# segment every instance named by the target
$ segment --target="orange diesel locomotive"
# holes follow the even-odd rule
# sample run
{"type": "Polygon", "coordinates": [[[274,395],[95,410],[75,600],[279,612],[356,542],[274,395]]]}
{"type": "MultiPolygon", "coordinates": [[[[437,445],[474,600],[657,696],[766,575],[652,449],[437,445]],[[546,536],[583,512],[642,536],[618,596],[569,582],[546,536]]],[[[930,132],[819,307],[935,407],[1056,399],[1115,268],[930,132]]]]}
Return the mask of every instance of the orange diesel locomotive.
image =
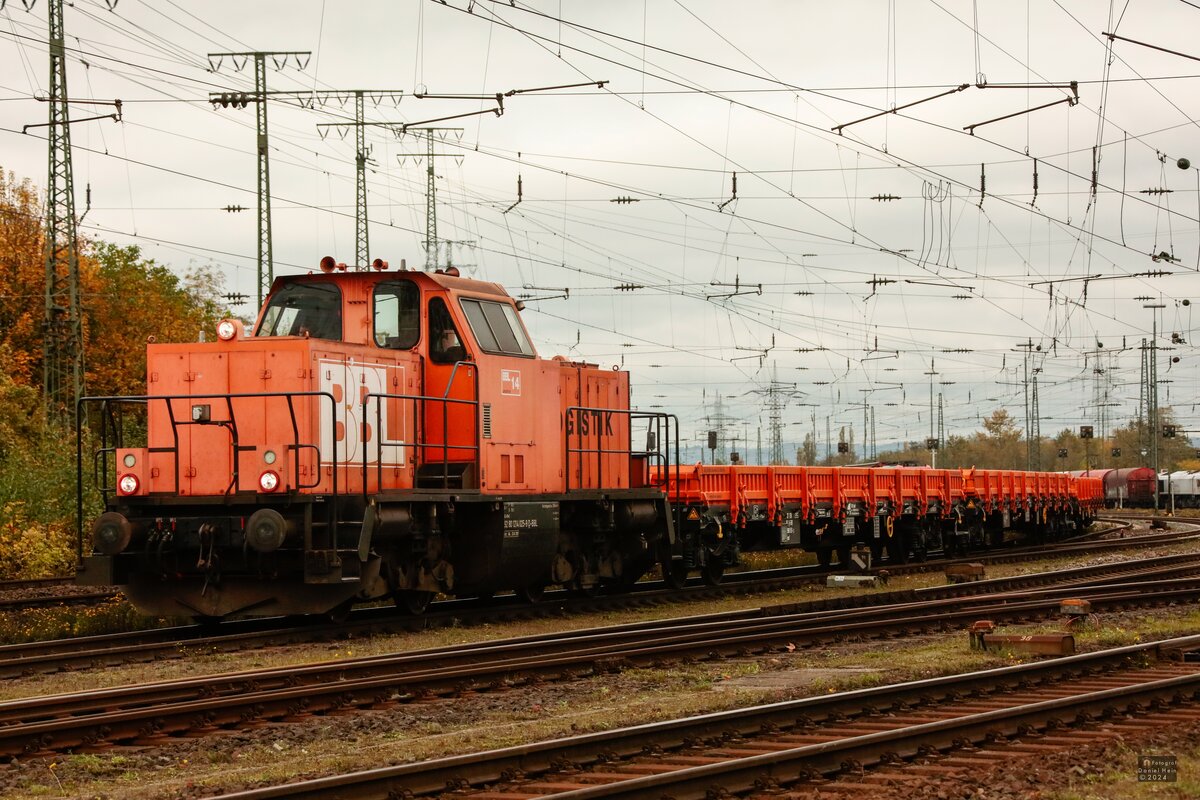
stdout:
{"type": "MultiPolygon", "coordinates": [[[[106,510],[92,522],[90,548],[81,543],[79,582],[118,585],[147,613],[215,618],[238,614],[340,613],[356,602],[391,598],[403,608],[419,613],[436,593],[485,596],[510,589],[534,599],[551,583],[581,592],[627,588],[658,564],[668,584],[680,585],[693,570],[714,584],[745,549],[803,548],[845,564],[855,543],[895,562],[934,551],[989,546],[1015,536],[1039,540],[1088,524],[1104,498],[1099,479],[1054,473],[898,468],[679,465],[675,417],[630,409],[629,373],[537,354],[519,317],[520,306],[497,284],[461,278],[454,269],[435,272],[352,271],[326,257],[318,274],[276,279],[251,335],[234,319],[220,322],[215,342],[148,345],[146,396],[84,399],[79,413],[101,437],[92,459],[106,510]]],[[[80,487],[85,463],[81,444],[77,464],[80,487]]]]}
{"type": "Polygon", "coordinates": [[[535,596],[552,582],[582,591],[631,584],[669,554],[674,531],[663,487],[649,483],[649,467],[665,465],[676,434],[672,417],[630,410],[628,373],[537,354],[519,317],[519,305],[497,284],[462,278],[454,268],[433,273],[385,270],[347,272],[327,256],[317,274],[276,279],[251,335],[234,319],[219,323],[216,342],[148,345],[146,396],[84,399],[80,416],[103,420],[103,440],[96,457],[106,509],[91,525],[91,553],[80,560],[81,582],[121,585],[139,608],[150,613],[218,617],[234,614],[322,613],[389,596],[415,612],[437,592],[481,596],[509,589],[535,596]],[[662,448],[640,453],[630,447],[634,432],[645,429],[662,448]],[[130,432],[140,429],[143,436],[134,447],[130,432]]]}

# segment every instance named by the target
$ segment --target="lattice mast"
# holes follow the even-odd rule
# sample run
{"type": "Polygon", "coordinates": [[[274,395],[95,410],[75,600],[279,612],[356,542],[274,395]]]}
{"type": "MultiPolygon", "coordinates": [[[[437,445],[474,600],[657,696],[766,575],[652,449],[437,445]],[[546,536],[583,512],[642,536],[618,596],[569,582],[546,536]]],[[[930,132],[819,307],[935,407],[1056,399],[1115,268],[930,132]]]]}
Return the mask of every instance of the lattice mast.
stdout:
{"type": "Polygon", "coordinates": [[[425,242],[426,256],[426,270],[433,270],[437,268],[438,245],[437,240],[436,189],[434,158],[434,140],[432,130],[426,130],[426,155],[427,163],[426,176],[426,238],[425,242]]]}
{"type": "Polygon", "coordinates": [[[49,92],[48,160],[45,244],[45,312],[43,324],[43,383],[46,404],[51,413],[74,413],[75,402],[84,392],[84,357],[80,301],[77,242],[64,41],[63,0],[48,0],[50,81],[49,92]]]}
{"type": "MultiPolygon", "coordinates": [[[[288,57],[294,57],[299,68],[303,69],[311,55],[310,51],[252,51],[242,52],[209,53],[208,57],[214,72],[218,69],[223,58],[230,57],[239,70],[251,58],[254,64],[255,89],[252,96],[244,94],[236,97],[235,105],[243,105],[251,102],[255,104],[256,114],[257,191],[257,231],[258,235],[257,258],[257,298],[260,308],[273,280],[273,252],[271,220],[269,149],[266,80],[266,59],[270,57],[278,70],[286,65],[288,57]]],[[[228,105],[227,95],[221,95],[221,105],[228,105]]]]}

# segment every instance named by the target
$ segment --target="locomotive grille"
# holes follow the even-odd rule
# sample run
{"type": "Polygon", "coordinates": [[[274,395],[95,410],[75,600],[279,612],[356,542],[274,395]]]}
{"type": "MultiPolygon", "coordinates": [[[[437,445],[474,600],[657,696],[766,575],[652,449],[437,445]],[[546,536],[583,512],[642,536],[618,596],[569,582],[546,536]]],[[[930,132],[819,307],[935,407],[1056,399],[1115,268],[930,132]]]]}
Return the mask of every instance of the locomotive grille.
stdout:
{"type": "Polygon", "coordinates": [[[482,437],[486,439],[492,438],[492,405],[489,403],[482,403],[482,437]]]}

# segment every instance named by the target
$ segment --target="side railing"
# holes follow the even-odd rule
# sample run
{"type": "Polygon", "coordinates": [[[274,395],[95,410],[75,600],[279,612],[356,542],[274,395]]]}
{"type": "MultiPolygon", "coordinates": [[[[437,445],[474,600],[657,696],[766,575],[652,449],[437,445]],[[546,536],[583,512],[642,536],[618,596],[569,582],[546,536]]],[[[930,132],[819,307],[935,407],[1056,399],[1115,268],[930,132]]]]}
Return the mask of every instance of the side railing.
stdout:
{"type": "MultiPolygon", "coordinates": [[[[174,483],[171,494],[179,496],[181,471],[180,428],[187,426],[222,427],[228,432],[232,458],[230,480],[223,493],[227,498],[239,486],[241,453],[256,450],[257,445],[241,444],[235,401],[243,399],[281,399],[286,406],[292,434],[292,442],[286,444],[292,458],[292,475],[296,476],[295,490],[312,489],[320,484],[321,449],[319,444],[303,441],[295,404],[302,398],[317,398],[328,402],[332,420],[336,418],[336,404],[333,394],[325,391],[301,392],[179,395],[111,396],[85,397],[78,400],[76,412],[76,489],[77,547],[82,553],[84,506],[84,427],[87,420],[95,418],[101,439],[92,455],[92,468],[96,486],[106,507],[116,493],[116,487],[105,483],[116,470],[116,450],[127,446],[128,425],[125,420],[128,407],[140,407],[143,411],[148,454],[171,454],[174,483]],[[171,431],[171,445],[149,447],[149,417],[155,403],[164,403],[171,431]],[[308,450],[316,453],[313,483],[301,483],[299,479],[301,453],[308,450]],[[205,404],[197,401],[212,401],[211,405],[224,404],[225,419],[212,419],[211,408],[208,414],[197,414],[194,409],[205,404]],[[175,410],[178,403],[187,404],[188,412],[185,418],[175,410]]],[[[335,426],[331,426],[329,446],[333,465],[331,483],[332,495],[339,495],[338,468],[341,464],[335,426]]],[[[332,529],[337,530],[337,503],[329,504],[332,529]]]]}
{"type": "Polygon", "coordinates": [[[479,386],[477,365],[470,361],[459,361],[455,363],[445,390],[441,396],[369,393],[362,399],[362,421],[363,461],[361,467],[364,499],[369,495],[369,472],[372,459],[366,445],[369,420],[374,419],[374,430],[381,433],[375,438],[374,462],[376,473],[376,487],[383,488],[384,448],[411,450],[415,462],[436,463],[423,457],[429,451],[441,451],[442,475],[442,489],[449,489],[449,456],[451,452],[467,451],[474,454],[472,461],[478,470],[480,455],[479,386]],[[384,441],[382,437],[384,408],[390,400],[411,408],[413,423],[413,438],[412,442],[396,441],[384,441]],[[450,408],[457,405],[471,407],[471,444],[450,444],[450,408]],[[442,440],[439,444],[425,442],[424,421],[430,405],[440,406],[442,419],[442,440]],[[475,376],[472,399],[452,398],[450,394],[460,373],[460,368],[475,376]]]}
{"type": "Polygon", "coordinates": [[[586,462],[592,462],[597,486],[605,489],[605,460],[607,456],[622,456],[628,465],[627,486],[641,485],[660,488],[672,506],[674,518],[674,530],[680,530],[682,507],[680,500],[679,427],[676,415],[635,410],[572,406],[564,411],[564,460],[565,492],[570,493],[587,487],[572,484],[575,466],[579,467],[580,475],[578,483],[582,485],[586,462]],[[606,414],[617,415],[626,421],[623,441],[616,442],[600,434],[583,433],[582,419],[588,414],[592,420],[606,414]],[[641,423],[645,424],[647,447],[643,450],[635,450],[632,444],[634,429],[641,423]],[[585,440],[593,438],[596,442],[590,446],[585,440]]]}

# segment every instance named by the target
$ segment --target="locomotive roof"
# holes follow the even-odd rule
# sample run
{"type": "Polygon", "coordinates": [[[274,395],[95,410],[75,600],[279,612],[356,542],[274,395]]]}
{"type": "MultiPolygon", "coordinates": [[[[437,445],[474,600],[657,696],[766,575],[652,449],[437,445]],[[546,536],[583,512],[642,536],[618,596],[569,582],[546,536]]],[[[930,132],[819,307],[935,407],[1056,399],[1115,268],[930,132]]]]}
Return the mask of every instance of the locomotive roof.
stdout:
{"type": "Polygon", "coordinates": [[[284,285],[293,283],[325,282],[340,285],[373,284],[398,278],[407,278],[421,284],[429,285],[458,293],[493,296],[505,299],[511,298],[505,288],[497,283],[473,279],[441,271],[432,272],[402,269],[398,270],[375,270],[337,271],[330,273],[318,272],[276,277],[271,289],[272,293],[284,285]]]}

